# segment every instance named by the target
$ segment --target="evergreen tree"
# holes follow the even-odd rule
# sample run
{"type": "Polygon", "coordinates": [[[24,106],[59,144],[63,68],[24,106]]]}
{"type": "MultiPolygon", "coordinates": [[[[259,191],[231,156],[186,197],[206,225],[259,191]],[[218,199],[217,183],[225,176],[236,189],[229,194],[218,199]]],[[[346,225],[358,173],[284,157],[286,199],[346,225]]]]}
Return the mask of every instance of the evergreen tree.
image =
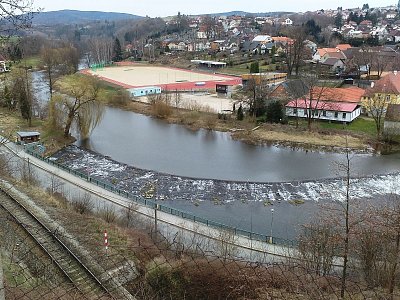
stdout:
{"type": "Polygon", "coordinates": [[[282,104],[278,101],[273,101],[267,105],[266,114],[266,120],[271,123],[280,123],[282,120],[284,116],[283,112],[283,108],[282,104]]]}
{"type": "Polygon", "coordinates": [[[240,105],[237,111],[237,120],[242,121],[244,118],[244,114],[242,105],[240,103],[240,105]]]}
{"type": "Polygon", "coordinates": [[[120,39],[116,38],[114,43],[113,54],[113,61],[117,62],[122,61],[123,56],[122,51],[121,45],[119,40],[120,39]]]}
{"type": "Polygon", "coordinates": [[[343,26],[343,22],[342,15],[340,12],[338,12],[335,18],[334,22],[336,27],[339,29],[343,26]]]}
{"type": "Polygon", "coordinates": [[[305,29],[308,34],[314,37],[314,38],[317,42],[319,39],[319,35],[321,32],[321,27],[318,25],[316,23],[314,19],[309,19],[305,24],[305,29]]]}
{"type": "Polygon", "coordinates": [[[24,86],[22,86],[26,83],[24,81],[20,81],[19,89],[18,94],[18,101],[21,114],[22,118],[26,120],[30,125],[32,117],[31,106],[31,105],[30,101],[24,86]]]}
{"type": "Polygon", "coordinates": [[[250,73],[257,73],[261,72],[259,70],[259,62],[257,61],[252,63],[251,62],[250,69],[250,73]]]}

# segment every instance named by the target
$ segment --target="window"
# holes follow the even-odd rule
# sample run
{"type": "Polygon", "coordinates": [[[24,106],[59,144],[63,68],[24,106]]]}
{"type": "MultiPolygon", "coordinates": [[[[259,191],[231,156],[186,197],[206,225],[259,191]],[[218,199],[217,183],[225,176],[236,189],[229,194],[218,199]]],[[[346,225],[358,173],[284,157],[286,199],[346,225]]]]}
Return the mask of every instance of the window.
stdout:
{"type": "Polygon", "coordinates": [[[390,102],[390,95],[386,95],[386,101],[390,102]]]}
{"type": "Polygon", "coordinates": [[[322,113],[322,114],[325,118],[327,116],[327,112],[324,110],[322,113]]]}
{"type": "Polygon", "coordinates": [[[343,119],[346,119],[346,113],[343,113],[342,116],[343,119]]]}
{"type": "Polygon", "coordinates": [[[335,112],[334,115],[335,118],[338,118],[338,112],[335,112]]]}
{"type": "Polygon", "coordinates": [[[297,108],[293,108],[293,114],[297,115],[297,108]]]}
{"type": "Polygon", "coordinates": [[[307,109],[304,109],[304,114],[306,117],[307,113],[307,109]]]}

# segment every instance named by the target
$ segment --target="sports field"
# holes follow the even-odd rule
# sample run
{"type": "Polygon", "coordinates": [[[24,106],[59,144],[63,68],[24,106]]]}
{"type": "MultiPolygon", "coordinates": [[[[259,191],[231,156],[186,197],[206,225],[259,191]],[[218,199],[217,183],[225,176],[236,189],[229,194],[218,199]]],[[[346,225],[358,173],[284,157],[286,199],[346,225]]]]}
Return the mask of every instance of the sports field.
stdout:
{"type": "Polygon", "coordinates": [[[124,66],[113,66],[95,70],[87,69],[82,72],[96,76],[102,80],[118,85],[125,88],[130,88],[150,86],[161,86],[165,90],[182,90],[211,89],[215,89],[215,85],[219,83],[234,85],[241,84],[241,78],[230,76],[201,72],[166,67],[152,66],[136,64],[124,66]]]}

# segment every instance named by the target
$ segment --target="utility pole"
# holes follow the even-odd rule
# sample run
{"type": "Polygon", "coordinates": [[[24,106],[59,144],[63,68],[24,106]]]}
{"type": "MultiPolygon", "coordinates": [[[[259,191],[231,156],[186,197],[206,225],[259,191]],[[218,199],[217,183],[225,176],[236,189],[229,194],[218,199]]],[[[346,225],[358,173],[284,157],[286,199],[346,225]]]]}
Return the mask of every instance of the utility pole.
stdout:
{"type": "Polygon", "coordinates": [[[274,212],[274,208],[271,208],[271,217],[270,232],[270,236],[269,243],[271,243],[272,245],[273,241],[273,220],[274,212]]]}

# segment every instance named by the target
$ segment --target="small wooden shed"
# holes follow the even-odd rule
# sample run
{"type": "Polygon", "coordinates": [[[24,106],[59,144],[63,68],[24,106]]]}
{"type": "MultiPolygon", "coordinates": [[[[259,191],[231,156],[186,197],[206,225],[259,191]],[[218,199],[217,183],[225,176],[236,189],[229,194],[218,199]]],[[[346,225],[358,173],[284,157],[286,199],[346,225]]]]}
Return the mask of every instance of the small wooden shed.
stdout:
{"type": "Polygon", "coordinates": [[[17,143],[20,144],[26,144],[40,141],[40,133],[35,131],[29,132],[20,131],[18,132],[17,133],[17,143]]]}

